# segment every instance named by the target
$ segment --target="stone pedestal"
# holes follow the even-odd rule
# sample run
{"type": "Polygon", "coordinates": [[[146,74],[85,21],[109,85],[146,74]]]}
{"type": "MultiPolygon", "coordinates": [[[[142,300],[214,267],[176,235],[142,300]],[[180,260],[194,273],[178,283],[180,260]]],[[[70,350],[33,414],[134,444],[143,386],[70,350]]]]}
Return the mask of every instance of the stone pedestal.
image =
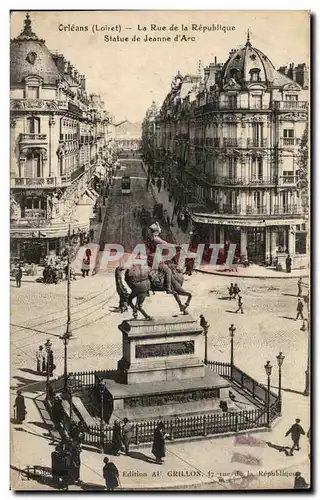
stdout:
{"type": "Polygon", "coordinates": [[[123,384],[107,379],[101,381],[105,386],[107,394],[107,399],[112,407],[108,413],[113,415],[111,419],[127,417],[131,420],[157,419],[172,416],[183,416],[215,411],[221,411],[219,407],[220,400],[228,398],[230,383],[205,366],[202,361],[203,355],[202,329],[197,321],[187,314],[170,318],[161,318],[153,321],[139,320],[124,321],[119,327],[123,337],[123,356],[117,365],[123,384]]]}
{"type": "Polygon", "coordinates": [[[132,320],[124,321],[119,327],[123,335],[123,356],[122,360],[127,378],[127,384],[133,384],[146,382],[196,378],[204,376],[204,366],[201,360],[202,356],[201,336],[202,327],[188,315],[169,318],[160,318],[151,322],[132,320]]]}

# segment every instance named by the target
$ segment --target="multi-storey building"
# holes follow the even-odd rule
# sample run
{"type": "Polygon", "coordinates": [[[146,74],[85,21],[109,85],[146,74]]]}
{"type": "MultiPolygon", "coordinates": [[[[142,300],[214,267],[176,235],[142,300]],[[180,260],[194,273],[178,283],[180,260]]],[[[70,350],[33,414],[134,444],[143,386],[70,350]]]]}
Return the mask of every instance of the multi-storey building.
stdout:
{"type": "Polygon", "coordinates": [[[98,161],[108,155],[110,128],[110,120],[104,109],[100,96],[87,94],[85,76],[81,75],[62,54],[50,53],[44,42],[32,30],[30,18],[27,14],[21,34],[11,41],[11,99],[10,104],[11,126],[11,165],[10,172],[11,194],[10,212],[11,226],[11,249],[13,254],[25,259],[38,260],[41,256],[51,253],[59,253],[64,247],[69,225],[72,233],[89,228],[89,219],[96,196],[90,189],[98,161]]]}
{"type": "Polygon", "coordinates": [[[141,123],[133,123],[126,120],[115,125],[115,142],[116,148],[119,153],[127,153],[131,151],[135,152],[140,150],[141,144],[141,123]]]}
{"type": "Polygon", "coordinates": [[[308,121],[308,72],[305,64],[277,70],[267,56],[252,45],[248,36],[246,44],[239,50],[232,50],[226,64],[219,64],[216,60],[205,69],[203,79],[177,76],[155,120],[154,139],[157,145],[154,157],[159,158],[166,173],[173,178],[173,184],[180,188],[180,199],[183,203],[196,202],[203,204],[203,210],[193,213],[195,239],[205,243],[237,244],[237,253],[248,256],[249,260],[268,264],[277,257],[284,260],[286,251],[292,256],[294,268],[306,266],[307,224],[307,208],[303,203],[298,181],[298,169],[299,149],[308,121]],[[185,193],[190,193],[186,199],[185,193]]]}

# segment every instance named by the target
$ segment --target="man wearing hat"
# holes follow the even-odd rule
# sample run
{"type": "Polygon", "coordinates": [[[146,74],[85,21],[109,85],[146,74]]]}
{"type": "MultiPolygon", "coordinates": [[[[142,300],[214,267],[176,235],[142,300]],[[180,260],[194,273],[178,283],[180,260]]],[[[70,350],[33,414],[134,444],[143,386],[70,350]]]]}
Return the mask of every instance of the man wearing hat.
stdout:
{"type": "Polygon", "coordinates": [[[300,449],[299,445],[300,437],[301,435],[305,435],[305,431],[304,430],[300,424],[300,419],[297,418],[295,422],[291,427],[285,434],[286,438],[289,434],[291,434],[291,438],[293,442],[293,446],[292,446],[290,454],[291,456],[293,455],[293,451],[295,450],[299,451],[300,449]]]}

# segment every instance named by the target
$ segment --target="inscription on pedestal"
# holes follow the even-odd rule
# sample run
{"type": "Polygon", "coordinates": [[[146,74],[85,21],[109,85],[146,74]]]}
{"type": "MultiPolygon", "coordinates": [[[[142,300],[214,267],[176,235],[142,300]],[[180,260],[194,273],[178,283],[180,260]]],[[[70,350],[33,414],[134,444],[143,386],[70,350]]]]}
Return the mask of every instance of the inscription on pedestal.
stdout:
{"type": "Polygon", "coordinates": [[[125,408],[144,407],[149,406],[159,406],[166,405],[174,403],[185,403],[204,400],[211,399],[218,399],[220,396],[220,391],[217,387],[216,389],[200,390],[178,392],[170,394],[166,394],[151,396],[142,396],[133,398],[129,398],[125,400],[124,405],[125,408]]]}
{"type": "Polygon", "coordinates": [[[159,344],[153,344],[137,345],[135,348],[135,358],[161,357],[166,356],[193,354],[194,352],[194,341],[186,341],[184,342],[175,342],[159,344]]]}

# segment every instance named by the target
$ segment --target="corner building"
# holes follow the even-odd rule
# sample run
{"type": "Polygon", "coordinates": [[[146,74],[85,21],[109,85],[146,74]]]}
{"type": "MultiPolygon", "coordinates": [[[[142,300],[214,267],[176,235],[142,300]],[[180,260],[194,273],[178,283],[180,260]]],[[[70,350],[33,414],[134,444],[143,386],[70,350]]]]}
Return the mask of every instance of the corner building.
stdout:
{"type": "Polygon", "coordinates": [[[177,75],[157,117],[154,141],[157,145],[155,157],[160,156],[166,159],[161,167],[186,195],[182,193],[183,203],[192,206],[195,202],[203,204],[203,210],[193,211],[194,233],[194,243],[235,243],[238,255],[247,255],[250,261],[269,265],[277,257],[282,264],[288,251],[293,258],[293,268],[305,267],[307,263],[307,223],[308,209],[304,205],[298,183],[298,156],[301,140],[308,122],[308,72],[305,64],[281,68],[277,71],[267,56],[252,45],[248,35],[246,45],[239,50],[232,50],[226,64],[219,64],[216,60],[204,70],[204,77],[199,81],[194,77],[177,75]]]}
{"type": "Polygon", "coordinates": [[[21,34],[11,41],[10,95],[11,141],[10,177],[11,197],[10,201],[11,243],[11,253],[23,259],[36,262],[46,255],[60,253],[65,247],[69,224],[71,228],[71,234],[88,229],[93,208],[97,195],[92,188],[97,166],[108,155],[112,125],[100,96],[87,94],[85,76],[80,74],[62,54],[51,53],[41,39],[32,31],[31,20],[27,14],[21,34]]]}

